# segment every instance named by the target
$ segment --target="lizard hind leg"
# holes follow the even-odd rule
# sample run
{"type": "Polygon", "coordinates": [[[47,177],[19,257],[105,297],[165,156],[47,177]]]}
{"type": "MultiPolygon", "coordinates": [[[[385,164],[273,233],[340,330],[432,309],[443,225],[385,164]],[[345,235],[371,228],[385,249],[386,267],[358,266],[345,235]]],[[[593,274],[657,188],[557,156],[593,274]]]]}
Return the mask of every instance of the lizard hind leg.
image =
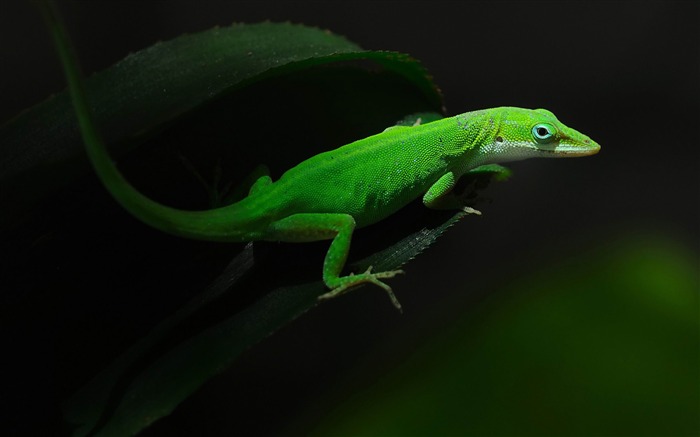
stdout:
{"type": "Polygon", "coordinates": [[[248,196],[260,191],[271,184],[272,184],[272,180],[269,175],[269,170],[267,166],[261,164],[254,168],[239,185],[232,189],[224,199],[223,204],[230,204],[239,201],[248,196]]]}
{"type": "Polygon", "coordinates": [[[362,273],[340,276],[348,255],[352,236],[355,226],[355,220],[351,215],[338,213],[298,213],[275,222],[270,225],[267,238],[290,242],[304,242],[331,239],[331,244],[325,256],[323,268],[323,281],[330,291],[320,296],[318,300],[324,300],[340,296],[359,284],[371,283],[380,287],[387,292],[394,306],[401,312],[401,306],[391,288],[381,280],[393,277],[404,272],[399,270],[380,272],[373,272],[371,267],[362,273]]]}
{"type": "Polygon", "coordinates": [[[351,274],[347,276],[337,278],[340,285],[332,289],[328,292],[318,297],[319,300],[327,300],[341,295],[347,292],[350,288],[363,283],[371,283],[376,285],[383,289],[388,295],[394,307],[400,312],[402,312],[402,308],[400,303],[393,292],[390,286],[380,280],[394,277],[405,272],[402,270],[397,270],[372,273],[372,266],[369,266],[365,272],[357,275],[351,274]]]}

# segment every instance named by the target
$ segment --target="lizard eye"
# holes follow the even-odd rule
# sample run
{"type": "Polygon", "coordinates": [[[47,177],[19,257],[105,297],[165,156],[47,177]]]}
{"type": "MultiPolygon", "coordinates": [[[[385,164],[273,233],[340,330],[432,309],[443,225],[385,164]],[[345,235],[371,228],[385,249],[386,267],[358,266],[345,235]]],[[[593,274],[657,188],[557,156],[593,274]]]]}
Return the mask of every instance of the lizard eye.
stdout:
{"type": "Polygon", "coordinates": [[[543,143],[548,142],[554,137],[555,128],[548,124],[541,123],[536,125],[532,129],[532,133],[537,142],[543,143]]]}

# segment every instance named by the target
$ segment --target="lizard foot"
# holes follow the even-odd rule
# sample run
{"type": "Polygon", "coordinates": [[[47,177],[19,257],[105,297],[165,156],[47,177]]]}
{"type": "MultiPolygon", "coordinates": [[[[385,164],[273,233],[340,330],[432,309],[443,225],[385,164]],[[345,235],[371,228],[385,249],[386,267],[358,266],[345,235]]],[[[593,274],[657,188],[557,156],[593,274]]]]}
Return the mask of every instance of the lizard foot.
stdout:
{"type": "Polygon", "coordinates": [[[380,287],[387,292],[392,303],[401,313],[402,308],[398,300],[394,294],[390,286],[380,280],[394,277],[399,274],[403,274],[404,270],[396,270],[372,273],[372,265],[365,272],[355,275],[354,273],[344,277],[337,278],[338,285],[334,287],[328,292],[318,297],[318,300],[325,300],[333,298],[345,293],[352,287],[365,283],[371,283],[380,287]]]}

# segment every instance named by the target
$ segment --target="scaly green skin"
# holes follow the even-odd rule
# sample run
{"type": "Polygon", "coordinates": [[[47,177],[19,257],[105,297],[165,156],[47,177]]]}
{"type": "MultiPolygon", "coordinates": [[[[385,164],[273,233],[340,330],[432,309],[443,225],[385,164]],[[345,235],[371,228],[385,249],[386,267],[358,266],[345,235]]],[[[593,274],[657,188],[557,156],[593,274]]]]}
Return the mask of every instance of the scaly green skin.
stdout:
{"type": "Polygon", "coordinates": [[[159,204],[142,195],[127,182],[112,163],[93,123],[81,88],[82,84],[63,29],[48,16],[67,77],[88,153],[95,169],[106,187],[120,204],[145,223],[174,235],[203,240],[241,242],[260,240],[295,242],[332,240],[324,262],[322,278],[330,290],[319,299],[337,296],[355,285],[371,282],[386,290],[395,306],[401,308],[390,287],[380,280],[392,277],[402,271],[366,272],[354,275],[340,276],[348,254],[353,230],[382,220],[419,196],[428,208],[442,209],[454,208],[476,213],[450,192],[462,175],[481,166],[534,157],[578,157],[597,153],[601,147],[585,135],[563,125],[550,111],[505,107],[470,112],[425,124],[392,127],[378,134],[312,157],[286,172],[274,183],[269,176],[262,176],[253,185],[247,197],[233,205],[205,211],[182,211],[159,204]]]}

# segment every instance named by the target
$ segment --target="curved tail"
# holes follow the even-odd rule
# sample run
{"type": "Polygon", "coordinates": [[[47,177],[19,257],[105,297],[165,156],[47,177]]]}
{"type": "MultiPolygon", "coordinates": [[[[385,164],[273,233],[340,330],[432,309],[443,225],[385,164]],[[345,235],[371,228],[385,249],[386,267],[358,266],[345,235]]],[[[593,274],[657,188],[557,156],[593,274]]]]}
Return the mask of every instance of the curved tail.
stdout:
{"type": "Polygon", "coordinates": [[[69,92],[76,112],[81,133],[89,158],[103,184],[119,204],[138,219],[155,228],[174,235],[201,240],[226,241],[245,241],[251,239],[239,231],[235,230],[234,217],[238,208],[234,205],[206,211],[185,211],[165,206],[150,199],[139,192],[122,176],[109,156],[101,136],[97,129],[84,92],[82,75],[68,35],[53,2],[43,1],[39,5],[57,49],[68,83],[69,92]]]}

